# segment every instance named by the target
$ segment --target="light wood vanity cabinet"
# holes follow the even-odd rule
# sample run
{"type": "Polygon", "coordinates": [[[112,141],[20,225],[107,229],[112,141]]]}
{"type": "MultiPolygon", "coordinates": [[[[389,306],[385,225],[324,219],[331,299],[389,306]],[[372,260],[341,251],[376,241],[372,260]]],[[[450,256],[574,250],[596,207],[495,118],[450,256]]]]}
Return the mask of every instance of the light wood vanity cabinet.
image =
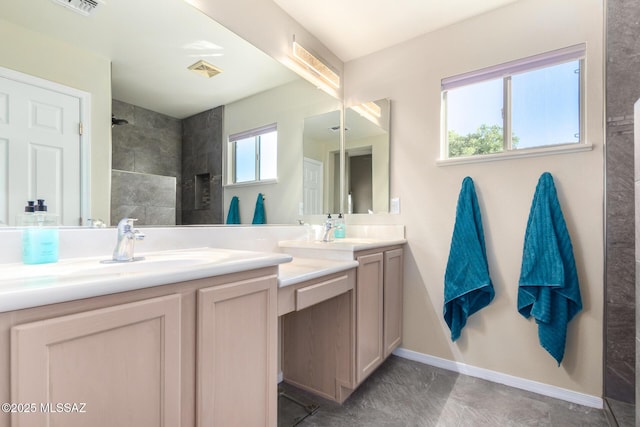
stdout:
{"type": "Polygon", "coordinates": [[[0,402],[35,403],[35,413],[0,413],[0,427],[54,426],[134,426],[139,427],[178,426],[277,426],[277,266],[255,270],[9,312],[0,315],[0,402]],[[79,403],[78,413],[54,412],[55,406],[40,406],[58,403],[79,403]]]}
{"type": "Polygon", "coordinates": [[[341,274],[329,276],[313,281],[279,289],[279,313],[282,317],[282,366],[284,380],[292,384],[341,403],[382,363],[401,342],[403,306],[403,250],[400,245],[358,252],[353,255],[358,262],[357,268],[348,272],[344,283],[341,274]],[[306,294],[320,294],[332,296],[313,305],[306,304],[306,294]]]}
{"type": "Polygon", "coordinates": [[[383,335],[384,327],[383,315],[384,311],[383,267],[384,257],[382,252],[372,254],[356,256],[359,265],[357,269],[356,308],[356,363],[357,383],[360,383],[384,361],[384,339],[383,335]]]}
{"type": "Polygon", "coordinates": [[[357,384],[359,384],[381,364],[401,342],[402,334],[403,290],[403,248],[384,248],[381,252],[369,251],[357,253],[355,257],[358,262],[356,296],[357,303],[356,362],[357,384]]]}
{"type": "Polygon", "coordinates": [[[355,376],[353,358],[355,351],[355,269],[346,271],[279,289],[278,300],[278,308],[282,321],[282,362],[283,377],[285,381],[334,401],[343,402],[355,388],[355,376]]]}
{"type": "Polygon", "coordinates": [[[20,413],[24,408],[16,407],[11,426],[85,426],[128,425],[143,426],[180,425],[180,295],[171,295],[15,326],[11,332],[11,403],[33,405],[27,413],[20,413]],[[65,413],[64,404],[78,405],[69,407],[70,413],[65,413]]]}
{"type": "Polygon", "coordinates": [[[403,297],[403,248],[399,248],[391,250],[385,251],[384,256],[384,317],[384,358],[388,357],[399,345],[402,339],[403,297]]]}
{"type": "Polygon", "coordinates": [[[197,389],[197,426],[277,426],[277,290],[270,278],[257,278],[198,290],[197,389]]]}

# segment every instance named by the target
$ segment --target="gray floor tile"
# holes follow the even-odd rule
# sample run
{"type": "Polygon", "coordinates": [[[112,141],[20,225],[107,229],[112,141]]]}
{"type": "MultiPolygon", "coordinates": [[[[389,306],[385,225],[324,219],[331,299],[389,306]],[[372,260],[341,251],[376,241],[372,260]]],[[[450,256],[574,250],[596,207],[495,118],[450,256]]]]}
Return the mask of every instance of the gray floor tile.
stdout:
{"type": "MultiPolygon", "coordinates": [[[[305,401],[313,401],[320,406],[317,412],[297,424],[302,427],[325,427],[329,426],[350,427],[496,427],[544,426],[557,427],[582,426],[609,426],[603,411],[578,405],[437,368],[397,357],[392,355],[384,364],[363,383],[343,405],[336,404],[286,384],[280,384],[289,394],[305,401]]],[[[279,400],[279,427],[292,427],[290,410],[279,400]]]]}

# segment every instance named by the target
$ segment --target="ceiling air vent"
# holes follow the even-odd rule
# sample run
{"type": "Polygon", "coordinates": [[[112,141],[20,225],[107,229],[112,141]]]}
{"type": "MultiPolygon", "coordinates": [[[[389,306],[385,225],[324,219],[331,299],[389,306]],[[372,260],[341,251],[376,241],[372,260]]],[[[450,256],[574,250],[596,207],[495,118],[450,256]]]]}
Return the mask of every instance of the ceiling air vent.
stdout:
{"type": "Polygon", "coordinates": [[[187,68],[192,71],[205,77],[210,78],[216,75],[221,73],[222,71],[221,69],[210,64],[203,60],[198,61],[187,68]]]}
{"type": "Polygon", "coordinates": [[[100,0],[51,0],[55,3],[60,4],[74,11],[86,16],[91,14],[100,4],[104,4],[104,1],[100,0]]]}

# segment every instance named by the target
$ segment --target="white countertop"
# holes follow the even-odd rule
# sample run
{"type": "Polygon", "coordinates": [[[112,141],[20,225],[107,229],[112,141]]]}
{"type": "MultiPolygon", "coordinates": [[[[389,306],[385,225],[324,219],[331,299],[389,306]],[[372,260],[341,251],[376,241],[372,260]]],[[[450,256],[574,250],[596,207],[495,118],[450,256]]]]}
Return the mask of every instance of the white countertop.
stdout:
{"type": "Polygon", "coordinates": [[[280,248],[286,248],[322,250],[342,251],[353,252],[402,244],[406,243],[406,239],[388,239],[366,238],[335,238],[327,243],[321,240],[285,240],[278,243],[280,248]]]}
{"type": "Polygon", "coordinates": [[[65,259],[53,264],[27,265],[20,263],[0,264],[0,312],[9,311],[144,288],[273,266],[292,261],[292,256],[285,254],[209,248],[199,248],[171,251],[163,251],[137,254],[146,260],[127,263],[104,264],[99,262],[109,257],[94,257],[65,259]]]}
{"type": "Polygon", "coordinates": [[[294,257],[330,259],[346,261],[354,259],[354,253],[360,251],[382,248],[405,244],[407,239],[399,238],[390,238],[386,239],[374,238],[362,238],[348,237],[350,238],[336,239],[329,242],[324,242],[320,240],[287,240],[279,241],[278,244],[282,251],[290,254],[294,257]]]}
{"type": "Polygon", "coordinates": [[[359,265],[357,261],[353,260],[349,261],[340,261],[328,259],[320,259],[304,258],[294,257],[291,263],[280,264],[278,276],[279,287],[285,287],[327,275],[355,268],[359,265]]]}

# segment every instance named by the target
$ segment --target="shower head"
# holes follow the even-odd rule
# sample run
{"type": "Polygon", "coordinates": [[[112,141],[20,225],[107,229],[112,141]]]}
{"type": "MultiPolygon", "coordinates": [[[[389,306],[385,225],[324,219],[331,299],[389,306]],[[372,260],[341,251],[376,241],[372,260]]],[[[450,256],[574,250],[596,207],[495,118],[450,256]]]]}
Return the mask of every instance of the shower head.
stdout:
{"type": "Polygon", "coordinates": [[[119,125],[123,125],[128,124],[128,121],[124,119],[119,119],[112,115],[112,127],[119,125]]]}

